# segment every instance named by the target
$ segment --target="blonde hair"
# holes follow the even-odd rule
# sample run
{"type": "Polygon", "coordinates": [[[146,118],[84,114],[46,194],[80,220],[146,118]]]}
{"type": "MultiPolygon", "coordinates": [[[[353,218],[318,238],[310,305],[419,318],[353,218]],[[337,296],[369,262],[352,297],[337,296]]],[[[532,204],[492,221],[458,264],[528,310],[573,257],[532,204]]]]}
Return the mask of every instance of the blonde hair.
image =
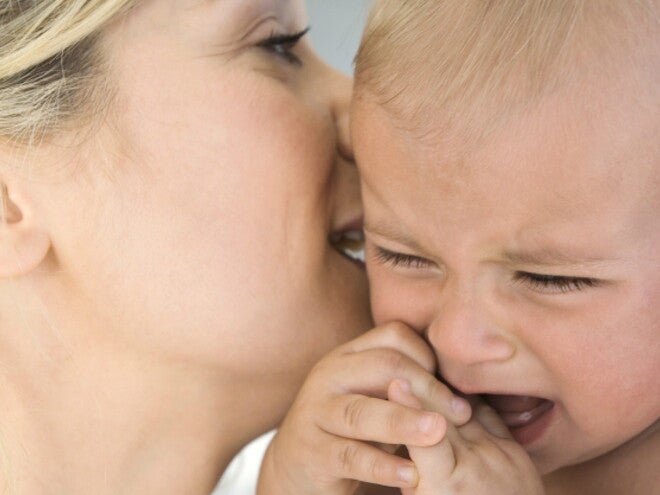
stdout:
{"type": "Polygon", "coordinates": [[[105,24],[129,6],[133,0],[0,0],[0,137],[14,143],[31,142],[46,135],[55,133],[74,117],[82,115],[84,109],[97,102],[100,91],[94,92],[99,80],[98,34],[105,24]]]}
{"type": "Polygon", "coordinates": [[[437,131],[423,130],[424,135],[436,135],[458,126],[473,133],[487,132],[513,110],[531,105],[545,95],[562,87],[581,71],[591,71],[606,76],[626,70],[617,63],[634,58],[634,52],[651,42],[656,62],[658,57],[657,0],[379,0],[373,9],[356,59],[356,94],[359,99],[371,98],[403,120],[406,130],[412,123],[432,122],[437,131]]]}

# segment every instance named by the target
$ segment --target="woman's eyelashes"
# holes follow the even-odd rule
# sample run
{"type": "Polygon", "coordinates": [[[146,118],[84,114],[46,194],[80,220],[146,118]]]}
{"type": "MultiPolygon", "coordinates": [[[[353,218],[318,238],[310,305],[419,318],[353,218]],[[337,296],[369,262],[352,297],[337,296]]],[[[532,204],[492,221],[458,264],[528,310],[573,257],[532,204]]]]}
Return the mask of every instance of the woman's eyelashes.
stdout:
{"type": "Polygon", "coordinates": [[[523,284],[532,290],[542,293],[559,294],[582,291],[591,288],[599,286],[600,281],[596,279],[581,277],[561,276],[549,275],[526,272],[516,272],[514,276],[514,281],[518,283],[523,284]]]}
{"type": "Polygon", "coordinates": [[[291,34],[272,34],[267,38],[257,43],[257,46],[282,59],[289,64],[297,66],[302,66],[303,60],[292,51],[298,43],[309,31],[310,27],[307,28],[299,32],[291,34]]]}

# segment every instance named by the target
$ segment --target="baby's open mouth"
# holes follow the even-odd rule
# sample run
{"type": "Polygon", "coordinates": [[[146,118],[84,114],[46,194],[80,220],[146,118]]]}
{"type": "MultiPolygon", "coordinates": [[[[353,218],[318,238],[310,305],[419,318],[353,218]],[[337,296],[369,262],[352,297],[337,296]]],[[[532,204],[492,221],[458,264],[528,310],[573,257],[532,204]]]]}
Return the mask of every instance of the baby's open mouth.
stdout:
{"type": "Polygon", "coordinates": [[[497,412],[516,440],[523,445],[529,444],[541,437],[546,430],[550,423],[555,403],[549,400],[537,397],[527,396],[482,394],[482,399],[497,412]]]}
{"type": "Polygon", "coordinates": [[[363,266],[365,261],[364,247],[365,239],[362,229],[348,229],[340,232],[336,232],[330,235],[329,240],[332,246],[341,254],[347,258],[363,266]]]}

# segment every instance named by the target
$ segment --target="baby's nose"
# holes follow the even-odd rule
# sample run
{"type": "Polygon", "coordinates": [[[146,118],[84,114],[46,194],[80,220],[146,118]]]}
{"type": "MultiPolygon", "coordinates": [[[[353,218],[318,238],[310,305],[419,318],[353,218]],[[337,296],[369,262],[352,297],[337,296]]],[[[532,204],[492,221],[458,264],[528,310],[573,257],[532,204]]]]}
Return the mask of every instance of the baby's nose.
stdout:
{"type": "Polygon", "coordinates": [[[429,341],[436,351],[440,363],[447,366],[456,365],[465,366],[498,361],[506,361],[512,358],[516,350],[514,343],[506,331],[502,328],[489,317],[485,309],[471,296],[455,294],[449,296],[437,313],[427,331],[429,341]]]}

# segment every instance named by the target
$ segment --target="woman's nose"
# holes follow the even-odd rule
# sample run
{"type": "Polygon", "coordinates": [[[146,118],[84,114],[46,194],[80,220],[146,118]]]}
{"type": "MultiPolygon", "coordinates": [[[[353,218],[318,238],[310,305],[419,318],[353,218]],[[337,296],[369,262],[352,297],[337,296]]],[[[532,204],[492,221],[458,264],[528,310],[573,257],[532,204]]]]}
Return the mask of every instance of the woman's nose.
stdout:
{"type": "Polygon", "coordinates": [[[512,358],[516,351],[515,343],[511,334],[489,314],[484,304],[479,302],[476,295],[455,293],[447,296],[445,301],[438,310],[427,330],[427,338],[435,350],[439,361],[443,367],[470,366],[484,363],[503,362],[512,358]]]}

